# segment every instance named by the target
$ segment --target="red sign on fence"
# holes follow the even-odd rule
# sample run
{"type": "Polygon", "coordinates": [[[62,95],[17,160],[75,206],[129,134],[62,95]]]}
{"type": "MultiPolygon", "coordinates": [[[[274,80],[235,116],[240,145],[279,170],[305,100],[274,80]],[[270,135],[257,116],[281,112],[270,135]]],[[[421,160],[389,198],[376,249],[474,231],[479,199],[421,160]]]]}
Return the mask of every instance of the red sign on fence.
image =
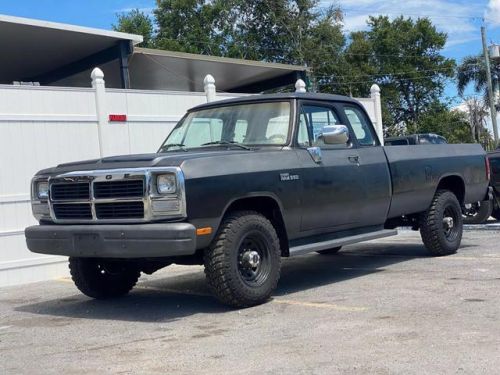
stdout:
{"type": "Polygon", "coordinates": [[[125,114],[110,114],[109,117],[109,122],[126,122],[127,120],[127,115],[125,114]]]}

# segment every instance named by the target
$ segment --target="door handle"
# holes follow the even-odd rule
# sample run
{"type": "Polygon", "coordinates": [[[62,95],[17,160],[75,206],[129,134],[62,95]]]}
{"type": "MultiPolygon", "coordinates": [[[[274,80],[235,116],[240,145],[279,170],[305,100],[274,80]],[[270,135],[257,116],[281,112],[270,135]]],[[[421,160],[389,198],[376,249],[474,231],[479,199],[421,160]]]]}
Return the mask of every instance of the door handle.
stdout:
{"type": "Polygon", "coordinates": [[[348,156],[349,163],[350,162],[354,164],[357,164],[359,166],[360,162],[359,164],[359,156],[354,155],[352,156],[348,156]]]}

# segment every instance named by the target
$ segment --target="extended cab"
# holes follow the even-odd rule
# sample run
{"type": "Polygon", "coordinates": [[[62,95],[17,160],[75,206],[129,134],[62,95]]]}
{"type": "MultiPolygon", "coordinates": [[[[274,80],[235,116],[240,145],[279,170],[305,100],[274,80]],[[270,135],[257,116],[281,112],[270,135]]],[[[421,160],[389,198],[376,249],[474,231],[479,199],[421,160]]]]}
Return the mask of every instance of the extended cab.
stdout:
{"type": "Polygon", "coordinates": [[[112,157],[66,164],[38,172],[32,182],[32,207],[39,224],[25,229],[27,244],[32,252],[68,256],[72,278],[79,289],[89,297],[104,298],[126,294],[134,286],[142,272],[151,273],[172,263],[204,264],[208,284],[215,295],[224,303],[240,307],[261,303],[270,297],[278,282],[282,258],[310,253],[333,254],[344,245],[394,235],[398,226],[409,226],[420,231],[424,244],[433,256],[452,254],[459,248],[462,235],[461,205],[486,199],[488,183],[484,151],[480,145],[403,146],[381,147],[368,115],[358,101],[346,97],[321,94],[293,93],[252,96],[205,104],[191,109],[172,131],[156,153],[112,157]]]}

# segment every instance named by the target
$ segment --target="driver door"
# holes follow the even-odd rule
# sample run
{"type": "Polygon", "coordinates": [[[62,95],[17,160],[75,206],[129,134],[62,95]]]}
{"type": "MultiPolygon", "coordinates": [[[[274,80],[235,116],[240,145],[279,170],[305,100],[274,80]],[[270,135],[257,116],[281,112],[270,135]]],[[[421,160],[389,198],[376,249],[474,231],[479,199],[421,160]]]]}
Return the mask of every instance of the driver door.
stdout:
{"type": "Polygon", "coordinates": [[[340,124],[339,116],[335,108],[323,103],[312,103],[306,102],[300,106],[297,140],[299,148],[297,149],[298,157],[303,168],[301,172],[303,187],[301,206],[302,215],[301,222],[301,231],[313,234],[349,229],[361,226],[364,198],[363,177],[359,162],[359,151],[353,142],[341,145],[328,145],[322,141],[320,135],[324,126],[340,124]],[[315,162],[307,148],[318,147],[321,154],[321,162],[315,162]]]}

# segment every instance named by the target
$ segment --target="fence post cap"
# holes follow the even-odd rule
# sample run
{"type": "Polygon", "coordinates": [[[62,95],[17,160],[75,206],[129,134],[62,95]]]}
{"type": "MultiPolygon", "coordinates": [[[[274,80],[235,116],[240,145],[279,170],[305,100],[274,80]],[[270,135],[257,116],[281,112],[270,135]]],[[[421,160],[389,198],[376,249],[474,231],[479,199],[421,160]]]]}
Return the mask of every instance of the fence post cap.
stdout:
{"type": "Polygon", "coordinates": [[[104,75],[103,71],[99,68],[97,67],[92,70],[91,75],[92,80],[101,79],[105,78],[104,77],[104,75]]]}
{"type": "Polygon", "coordinates": [[[370,89],[370,92],[373,94],[378,93],[382,92],[381,91],[380,87],[376,84],[373,84],[370,89]]]}
{"type": "Polygon", "coordinates": [[[306,91],[306,86],[305,82],[301,79],[298,79],[295,84],[296,92],[303,93],[307,92],[306,91]]]}
{"type": "Polygon", "coordinates": [[[209,85],[210,84],[215,84],[215,79],[211,74],[207,74],[205,77],[203,82],[205,86],[209,85]]]}

